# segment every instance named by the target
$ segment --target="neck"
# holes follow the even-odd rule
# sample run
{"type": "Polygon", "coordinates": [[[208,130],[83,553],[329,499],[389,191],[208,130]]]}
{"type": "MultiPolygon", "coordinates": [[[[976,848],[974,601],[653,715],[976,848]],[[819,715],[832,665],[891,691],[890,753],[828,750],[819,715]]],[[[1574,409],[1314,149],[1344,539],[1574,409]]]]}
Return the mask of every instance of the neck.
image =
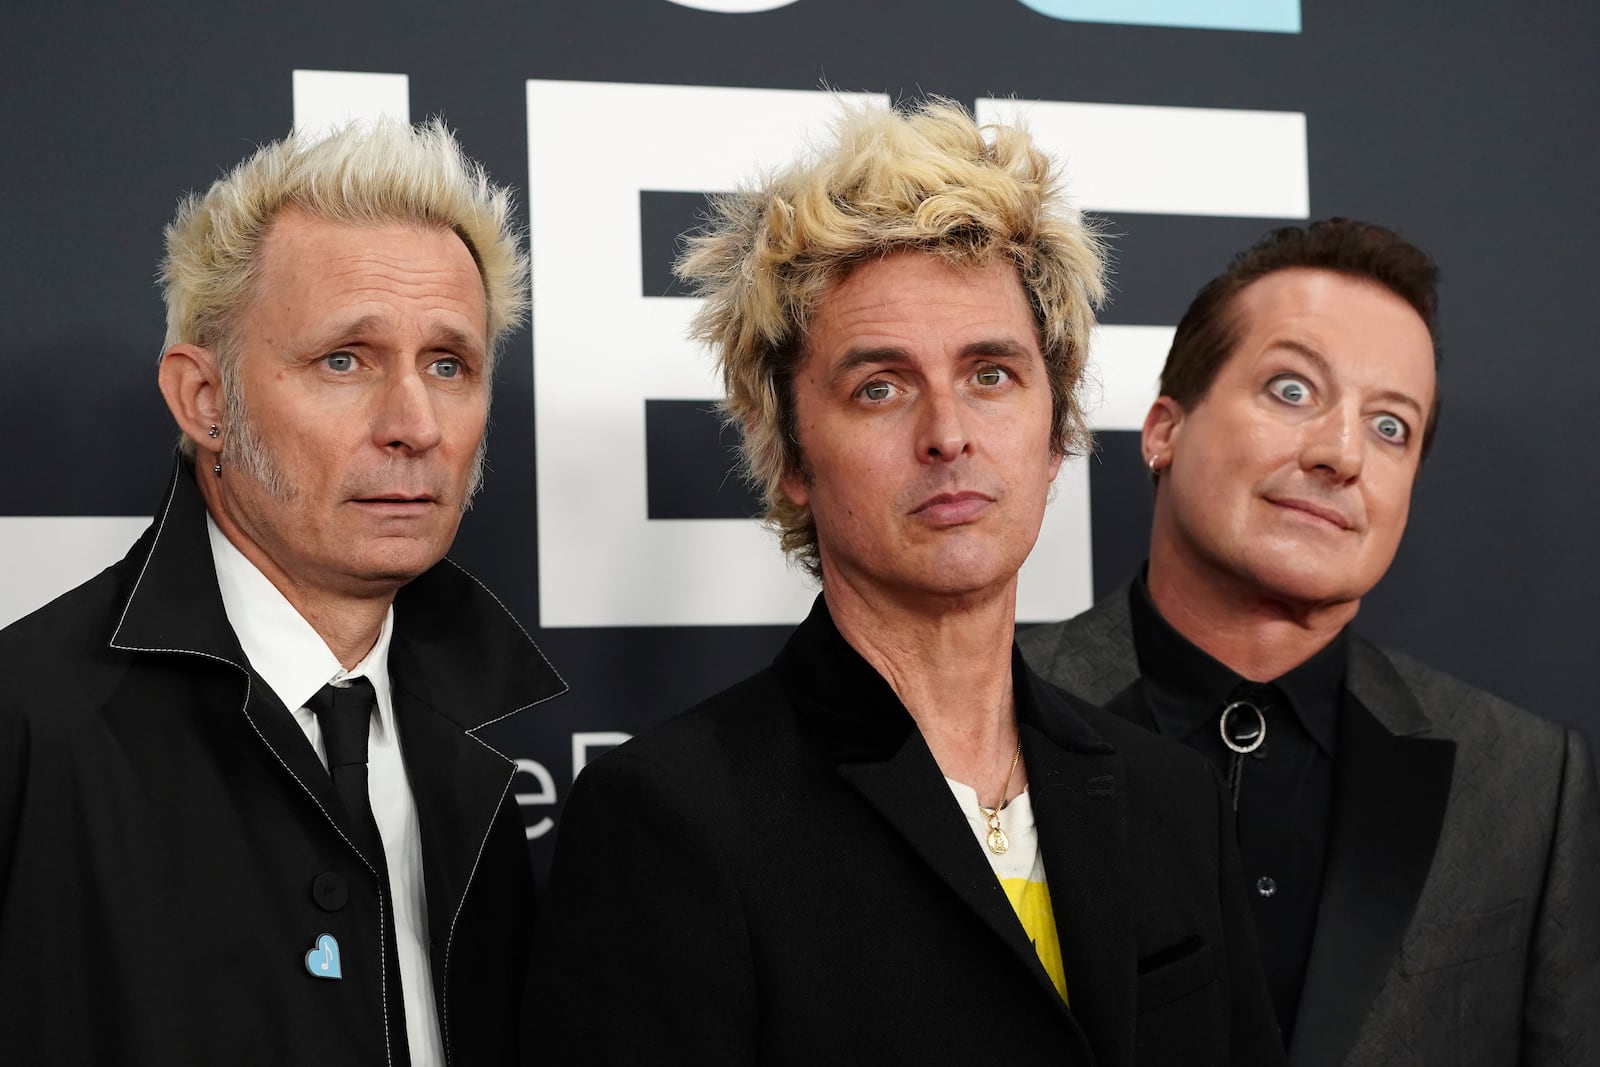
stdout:
{"type": "MultiPolygon", "coordinates": [[[[842,636],[889,684],[913,718],[944,775],[975,787],[986,804],[997,794],[1018,746],[1011,659],[1015,616],[1015,578],[1002,590],[961,597],[902,596],[825,573],[824,586],[829,611],[842,636]]],[[[1026,774],[1020,765],[1011,781],[1011,797],[1021,791],[1026,774]]]]}
{"type": "Polygon", "coordinates": [[[1148,572],[1148,586],[1153,603],[1165,621],[1197,647],[1244,678],[1266,683],[1301,665],[1329,644],[1359,611],[1359,600],[1331,604],[1309,605],[1269,598],[1214,581],[1153,551],[1148,572]]]}
{"type": "Polygon", "coordinates": [[[351,670],[366,657],[378,640],[392,597],[381,602],[348,598],[331,598],[321,595],[307,595],[298,599],[287,589],[273,580],[279,589],[328,646],[344,669],[351,670]]]}

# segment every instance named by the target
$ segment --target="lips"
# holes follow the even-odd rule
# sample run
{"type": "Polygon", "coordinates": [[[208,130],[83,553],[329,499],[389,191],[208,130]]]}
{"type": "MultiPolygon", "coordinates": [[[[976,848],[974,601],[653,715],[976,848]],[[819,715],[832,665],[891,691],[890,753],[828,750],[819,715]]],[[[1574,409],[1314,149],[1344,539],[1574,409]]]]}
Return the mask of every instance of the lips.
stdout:
{"type": "Polygon", "coordinates": [[[1287,498],[1275,499],[1269,498],[1269,502],[1279,507],[1299,511],[1324,521],[1342,530],[1351,530],[1354,526],[1353,522],[1337,509],[1325,504],[1321,504],[1314,501],[1295,498],[1287,498]]]}
{"type": "Polygon", "coordinates": [[[409,495],[397,493],[358,497],[351,501],[370,514],[396,517],[417,515],[429,511],[437,502],[436,498],[430,495],[409,495]]]}
{"type": "Polygon", "coordinates": [[[993,498],[975,490],[938,494],[925,500],[912,510],[910,514],[939,525],[957,525],[971,521],[993,504],[993,498]]]}

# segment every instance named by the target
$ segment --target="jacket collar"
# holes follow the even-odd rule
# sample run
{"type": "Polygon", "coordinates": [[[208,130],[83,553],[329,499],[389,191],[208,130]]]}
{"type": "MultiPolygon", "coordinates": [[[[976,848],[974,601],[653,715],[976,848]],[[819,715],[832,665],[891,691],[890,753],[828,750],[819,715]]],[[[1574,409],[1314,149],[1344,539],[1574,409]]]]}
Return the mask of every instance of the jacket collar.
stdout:
{"type": "MultiPolygon", "coordinates": [[[[1344,1062],[1398,953],[1430,869],[1444,819],[1453,771],[1455,742],[1431,736],[1432,723],[1385,653],[1351,632],[1345,683],[1346,700],[1338,724],[1334,806],[1317,927],[1289,1057],[1294,1067],[1331,1067],[1344,1062]]],[[[1063,628],[1056,646],[1043,649],[1043,661],[1069,689],[1149,728],[1153,726],[1140,683],[1129,608],[1130,589],[1124,586],[1063,628]]]]}
{"type": "Polygon", "coordinates": [[[951,890],[1003,943],[1014,960],[1032,974],[1040,991],[1062,1010],[1081,1057],[1108,1064],[1131,1062],[1136,962],[1133,922],[1129,918],[1120,757],[1083,717],[1084,706],[1038,678],[1013,647],[1013,684],[1022,747],[1066,973],[1070,1012],[1063,1005],[910,715],[888,684],[839,633],[822,596],[776,658],[775,669],[794,697],[803,724],[833,761],[839,773],[924,860],[931,875],[951,890]]]}
{"type": "MultiPolygon", "coordinates": [[[[881,761],[893,757],[916,732],[915,722],[887,681],[848,642],[835,626],[823,595],[818,595],[807,618],[799,625],[776,657],[774,666],[789,688],[806,706],[808,727],[834,760],[841,763],[881,761]]],[[[1088,753],[1109,753],[1111,748],[1080,713],[1083,707],[1041,681],[1013,647],[1013,683],[1019,721],[1033,725],[1061,747],[1088,753]]]]}
{"type": "MultiPolygon", "coordinates": [[[[461,729],[471,731],[566,691],[566,685],[515,619],[476,579],[447,558],[401,589],[395,600],[395,628],[390,657],[392,681],[441,711],[461,729]]],[[[138,561],[138,575],[111,640],[112,647],[126,651],[191,653],[248,670],[248,663],[227,620],[211,557],[205,522],[206,507],[195,482],[194,465],[180,457],[175,463],[160,512],[127,556],[129,564],[138,561]]]]}
{"type": "MultiPolygon", "coordinates": [[[[397,596],[389,662],[394,710],[408,755],[406,762],[424,845],[422,859],[430,929],[444,949],[430,954],[447,1047],[451,1039],[446,999],[455,976],[451,962],[457,921],[514,774],[510,762],[472,734],[481,727],[565,691],[566,686],[513,617],[476,579],[446,559],[403,588],[397,596]]],[[[130,652],[191,654],[231,665],[242,673],[241,711],[254,732],[375,877],[380,874],[353,843],[352,828],[326,771],[287,709],[250,668],[226,616],[211,558],[205,522],[206,509],[195,482],[192,464],[178,460],[160,513],[124,561],[139,572],[110,644],[130,652]]]]}

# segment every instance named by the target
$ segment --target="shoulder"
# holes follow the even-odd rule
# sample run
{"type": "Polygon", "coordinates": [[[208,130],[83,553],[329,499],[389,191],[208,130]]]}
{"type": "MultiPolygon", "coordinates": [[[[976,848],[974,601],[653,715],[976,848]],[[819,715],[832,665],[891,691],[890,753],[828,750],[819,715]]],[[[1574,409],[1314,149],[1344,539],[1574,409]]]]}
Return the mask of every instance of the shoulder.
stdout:
{"type": "Polygon", "coordinates": [[[1106,641],[1128,626],[1127,587],[1121,587],[1078,615],[1062,621],[1019,627],[1016,637],[1017,644],[1031,662],[1042,662],[1063,650],[1085,642],[1094,643],[1106,641]]]}
{"type": "Polygon", "coordinates": [[[1104,598],[1088,610],[1066,621],[1021,628],[1016,633],[1016,643],[1027,662],[1047,680],[1094,703],[1105,703],[1136,677],[1137,670],[1128,605],[1129,587],[1123,586],[1104,598]]]}
{"type": "Polygon", "coordinates": [[[786,710],[791,702],[775,671],[769,667],[646,730],[586,766],[578,782],[587,778],[592,789],[601,779],[696,783],[703,787],[731,778],[734,769],[772,760],[783,738],[794,735],[786,710]]]}
{"type": "Polygon", "coordinates": [[[14,685],[33,679],[54,679],[58,683],[73,683],[79,670],[94,663],[122,658],[108,647],[130,588],[129,559],[125,559],[0,631],[0,685],[15,695],[14,685]]]}
{"type": "Polygon", "coordinates": [[[1504,753],[1506,749],[1560,751],[1565,745],[1566,729],[1502,698],[1424,664],[1407,655],[1360,641],[1352,653],[1378,656],[1391,667],[1427,719],[1434,734],[1470,748],[1504,753]]]}

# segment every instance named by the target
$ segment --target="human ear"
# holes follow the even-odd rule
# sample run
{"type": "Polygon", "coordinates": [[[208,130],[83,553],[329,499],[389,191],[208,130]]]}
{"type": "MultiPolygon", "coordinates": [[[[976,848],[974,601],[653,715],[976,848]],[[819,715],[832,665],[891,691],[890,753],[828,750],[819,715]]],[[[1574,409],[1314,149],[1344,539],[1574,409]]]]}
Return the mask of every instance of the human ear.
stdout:
{"type": "Polygon", "coordinates": [[[181,342],[164,351],[158,374],[158,384],[169,410],[183,433],[199,449],[220,455],[222,449],[221,424],[225,405],[215,355],[211,349],[181,342]]]}
{"type": "Polygon", "coordinates": [[[1172,397],[1163,395],[1153,403],[1144,421],[1141,434],[1142,452],[1146,464],[1154,475],[1172,463],[1185,415],[1183,407],[1172,397]]]}

